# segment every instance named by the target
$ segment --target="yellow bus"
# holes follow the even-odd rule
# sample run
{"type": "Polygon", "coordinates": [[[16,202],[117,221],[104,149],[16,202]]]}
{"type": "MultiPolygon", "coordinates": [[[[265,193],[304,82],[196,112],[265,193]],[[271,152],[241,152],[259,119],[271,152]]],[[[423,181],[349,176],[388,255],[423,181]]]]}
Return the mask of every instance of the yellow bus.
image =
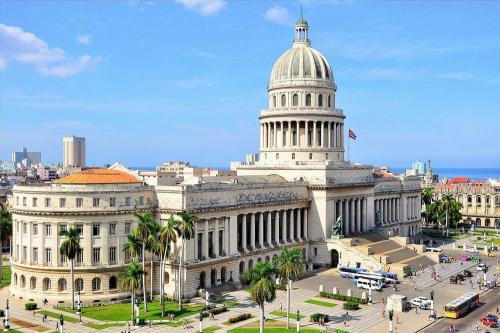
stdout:
{"type": "Polygon", "coordinates": [[[471,292],[463,295],[444,306],[444,317],[451,318],[459,318],[470,311],[474,309],[479,303],[479,294],[471,292]]]}

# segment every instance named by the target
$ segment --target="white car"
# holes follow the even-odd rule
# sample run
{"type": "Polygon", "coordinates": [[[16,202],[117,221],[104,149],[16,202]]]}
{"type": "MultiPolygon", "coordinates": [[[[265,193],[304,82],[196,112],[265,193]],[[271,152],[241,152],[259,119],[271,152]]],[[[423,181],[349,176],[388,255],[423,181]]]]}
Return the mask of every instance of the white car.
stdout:
{"type": "Polygon", "coordinates": [[[473,247],[466,247],[465,250],[466,252],[475,254],[479,254],[479,250],[478,250],[473,247]]]}
{"type": "Polygon", "coordinates": [[[487,264],[481,263],[476,267],[477,272],[478,271],[483,271],[485,272],[487,268],[486,265],[487,264]]]}
{"type": "Polygon", "coordinates": [[[421,296],[422,297],[418,297],[411,300],[410,301],[409,303],[413,305],[422,309],[427,309],[429,306],[431,302],[428,298],[421,296]]]}
{"type": "Polygon", "coordinates": [[[443,253],[443,250],[439,248],[431,247],[427,247],[426,250],[428,252],[443,253]]]}

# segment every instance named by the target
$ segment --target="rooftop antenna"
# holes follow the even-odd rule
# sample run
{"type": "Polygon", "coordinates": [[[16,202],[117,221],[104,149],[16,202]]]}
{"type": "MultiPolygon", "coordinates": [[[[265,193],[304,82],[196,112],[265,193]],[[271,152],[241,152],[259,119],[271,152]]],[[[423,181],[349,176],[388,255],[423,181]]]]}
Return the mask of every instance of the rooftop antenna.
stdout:
{"type": "Polygon", "coordinates": [[[301,3],[300,6],[301,19],[303,19],[303,6],[301,3]]]}

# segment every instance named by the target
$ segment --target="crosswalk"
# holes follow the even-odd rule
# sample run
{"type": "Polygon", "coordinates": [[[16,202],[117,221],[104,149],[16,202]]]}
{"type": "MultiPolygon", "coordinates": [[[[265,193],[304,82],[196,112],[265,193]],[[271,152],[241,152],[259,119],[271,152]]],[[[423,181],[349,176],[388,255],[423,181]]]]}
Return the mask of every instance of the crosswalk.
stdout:
{"type": "Polygon", "coordinates": [[[429,287],[454,275],[466,269],[469,269],[477,265],[475,263],[470,261],[464,262],[456,261],[451,263],[439,264],[434,265],[432,270],[428,267],[424,268],[423,272],[421,271],[417,272],[417,276],[410,277],[404,278],[403,283],[411,284],[415,284],[421,288],[425,288],[429,287]],[[432,276],[433,269],[437,274],[436,279],[432,276]]]}

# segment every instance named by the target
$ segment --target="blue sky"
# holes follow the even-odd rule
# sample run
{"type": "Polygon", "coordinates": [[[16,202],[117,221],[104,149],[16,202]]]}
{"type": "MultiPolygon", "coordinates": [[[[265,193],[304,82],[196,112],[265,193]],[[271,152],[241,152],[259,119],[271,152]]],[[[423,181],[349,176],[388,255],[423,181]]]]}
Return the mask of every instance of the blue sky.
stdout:
{"type": "MultiPolygon", "coordinates": [[[[167,160],[187,160],[202,166],[227,166],[229,161],[243,159],[245,153],[258,151],[258,114],[268,101],[266,89],[273,62],[292,44],[294,20],[301,14],[297,1],[275,1],[180,0],[159,2],[121,1],[1,1],[0,32],[0,160],[10,160],[10,152],[24,147],[41,152],[44,161],[61,161],[63,135],[86,136],[88,164],[97,165],[118,161],[131,166],[153,166],[167,160]]],[[[337,104],[347,115],[346,128],[353,128],[359,139],[351,144],[351,161],[377,165],[405,166],[417,159],[431,159],[436,167],[500,167],[500,25],[500,1],[423,1],[309,1],[303,1],[304,15],[309,22],[312,45],[324,54],[332,65],[337,86],[337,104]]]]}

